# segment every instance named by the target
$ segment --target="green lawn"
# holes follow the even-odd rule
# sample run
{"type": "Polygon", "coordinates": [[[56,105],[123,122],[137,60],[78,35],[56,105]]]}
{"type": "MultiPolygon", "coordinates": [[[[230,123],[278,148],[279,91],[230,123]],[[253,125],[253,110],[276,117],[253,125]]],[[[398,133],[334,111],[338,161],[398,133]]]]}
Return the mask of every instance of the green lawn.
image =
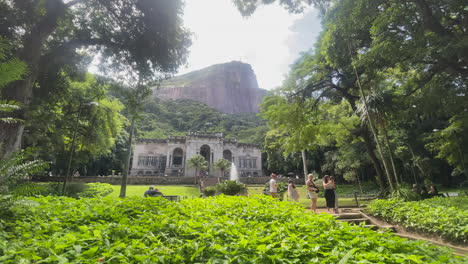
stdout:
{"type": "MultiPolygon", "coordinates": [[[[175,195],[183,197],[192,198],[199,197],[200,193],[198,187],[194,186],[170,185],[159,185],[154,187],[158,189],[165,195],[175,195]]],[[[128,185],[126,193],[127,196],[143,196],[145,191],[150,187],[146,185],[128,185]]],[[[120,193],[120,185],[112,185],[114,191],[109,195],[114,197],[118,197],[120,193]]]]}
{"type": "MultiPolygon", "coordinates": [[[[182,197],[180,198],[187,198],[189,199],[199,197],[200,194],[197,186],[166,185],[159,185],[154,187],[158,188],[164,195],[177,195],[182,197]]],[[[127,196],[142,196],[149,186],[145,185],[128,185],[127,188],[127,196]]],[[[297,186],[300,196],[299,203],[303,204],[306,207],[310,207],[311,203],[311,200],[306,198],[306,192],[305,187],[301,186],[297,186]]],[[[338,193],[339,203],[339,207],[345,207],[356,206],[355,198],[344,197],[346,198],[340,197],[340,193],[338,193]]],[[[257,185],[251,185],[253,186],[248,186],[249,190],[249,195],[262,195],[263,186],[257,185]]],[[[114,192],[109,195],[113,197],[118,197],[120,192],[120,185],[113,185],[114,192]]],[[[323,197],[319,197],[318,202],[317,201],[319,207],[325,207],[325,200],[323,197]]],[[[360,205],[367,204],[367,201],[360,201],[360,205]]],[[[288,200],[287,194],[283,197],[288,200]]],[[[322,190],[319,195],[323,196],[322,190]]]]}

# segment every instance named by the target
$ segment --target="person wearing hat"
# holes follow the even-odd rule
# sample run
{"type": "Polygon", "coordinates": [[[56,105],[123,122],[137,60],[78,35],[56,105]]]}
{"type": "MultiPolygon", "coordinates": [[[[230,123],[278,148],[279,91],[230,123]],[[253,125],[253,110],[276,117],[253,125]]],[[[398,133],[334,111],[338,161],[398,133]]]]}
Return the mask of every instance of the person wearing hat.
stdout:
{"type": "Polygon", "coordinates": [[[144,197],[149,197],[147,196],[152,197],[161,196],[163,195],[159,190],[154,188],[154,186],[150,186],[148,190],[144,192],[144,197]]]}

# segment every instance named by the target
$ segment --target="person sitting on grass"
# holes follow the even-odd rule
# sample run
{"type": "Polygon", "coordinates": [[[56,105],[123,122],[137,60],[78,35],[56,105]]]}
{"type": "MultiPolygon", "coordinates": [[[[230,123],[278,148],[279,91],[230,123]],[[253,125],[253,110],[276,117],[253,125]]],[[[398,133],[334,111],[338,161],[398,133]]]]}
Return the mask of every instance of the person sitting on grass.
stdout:
{"type": "Polygon", "coordinates": [[[423,185],[420,189],[420,195],[422,199],[426,199],[431,197],[429,195],[427,189],[425,186],[424,187],[423,185]]]}
{"type": "Polygon", "coordinates": [[[152,186],[150,186],[148,190],[144,192],[144,197],[149,197],[147,196],[151,197],[162,196],[163,194],[157,189],[156,189],[152,186]]]}
{"type": "Polygon", "coordinates": [[[431,184],[429,188],[429,189],[428,193],[429,197],[444,197],[444,195],[443,194],[439,194],[437,189],[435,185],[431,184]]]}

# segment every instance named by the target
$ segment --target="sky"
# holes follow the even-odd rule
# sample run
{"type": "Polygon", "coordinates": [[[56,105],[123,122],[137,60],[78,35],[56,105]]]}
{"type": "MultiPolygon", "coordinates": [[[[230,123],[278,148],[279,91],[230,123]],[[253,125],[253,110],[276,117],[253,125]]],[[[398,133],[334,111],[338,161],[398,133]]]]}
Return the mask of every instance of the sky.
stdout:
{"type": "Polygon", "coordinates": [[[253,15],[247,18],[242,17],[230,0],[187,0],[185,5],[184,24],[194,35],[187,66],[180,67],[179,74],[182,74],[207,67],[214,64],[225,63],[235,60],[250,64],[257,76],[259,87],[270,90],[281,85],[289,70],[289,66],[299,57],[299,53],[312,48],[321,29],[317,11],[311,8],[304,13],[298,15],[290,14],[283,8],[275,4],[259,7],[253,15]]]}

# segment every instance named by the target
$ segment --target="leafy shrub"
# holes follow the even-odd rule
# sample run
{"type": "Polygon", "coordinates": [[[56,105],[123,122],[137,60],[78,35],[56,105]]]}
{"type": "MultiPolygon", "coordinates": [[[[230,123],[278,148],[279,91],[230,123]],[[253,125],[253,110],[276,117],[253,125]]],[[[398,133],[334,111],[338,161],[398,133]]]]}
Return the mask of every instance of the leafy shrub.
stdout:
{"type": "Polygon", "coordinates": [[[51,191],[48,184],[43,184],[28,182],[17,186],[12,189],[12,192],[15,197],[24,196],[36,196],[40,195],[45,196],[51,194],[51,191]]]}
{"type": "Polygon", "coordinates": [[[216,192],[216,187],[214,186],[209,186],[211,187],[207,187],[202,190],[204,195],[207,197],[212,196],[214,196],[216,192]]]}
{"type": "Polygon", "coordinates": [[[12,208],[16,221],[6,221],[0,218],[0,263],[166,263],[464,263],[463,259],[453,256],[449,249],[434,246],[421,241],[412,241],[398,237],[390,233],[383,233],[337,221],[331,215],[306,213],[298,204],[280,202],[268,196],[244,197],[217,196],[204,199],[189,199],[175,203],[162,198],[146,199],[138,197],[119,199],[110,197],[77,199],[50,196],[30,199],[36,203],[27,207],[16,203],[12,208]]]}
{"type": "Polygon", "coordinates": [[[391,191],[389,197],[392,198],[399,199],[405,201],[416,201],[421,199],[421,196],[411,189],[410,188],[406,188],[400,187],[395,190],[391,191]]]}
{"type": "Polygon", "coordinates": [[[245,193],[246,189],[245,185],[239,182],[235,181],[224,181],[220,183],[219,183],[216,185],[216,189],[219,193],[232,196],[237,195],[239,195],[245,193]]]}
{"type": "Polygon", "coordinates": [[[78,193],[77,192],[77,196],[83,198],[102,197],[106,196],[113,192],[113,190],[112,185],[105,183],[87,183],[85,186],[84,190],[78,193]]]}
{"type": "Polygon", "coordinates": [[[468,242],[468,197],[461,197],[447,198],[437,197],[416,202],[406,202],[399,200],[377,200],[372,202],[369,206],[370,211],[375,215],[383,218],[388,221],[395,222],[407,228],[441,236],[448,239],[465,243],[468,242]]]}

